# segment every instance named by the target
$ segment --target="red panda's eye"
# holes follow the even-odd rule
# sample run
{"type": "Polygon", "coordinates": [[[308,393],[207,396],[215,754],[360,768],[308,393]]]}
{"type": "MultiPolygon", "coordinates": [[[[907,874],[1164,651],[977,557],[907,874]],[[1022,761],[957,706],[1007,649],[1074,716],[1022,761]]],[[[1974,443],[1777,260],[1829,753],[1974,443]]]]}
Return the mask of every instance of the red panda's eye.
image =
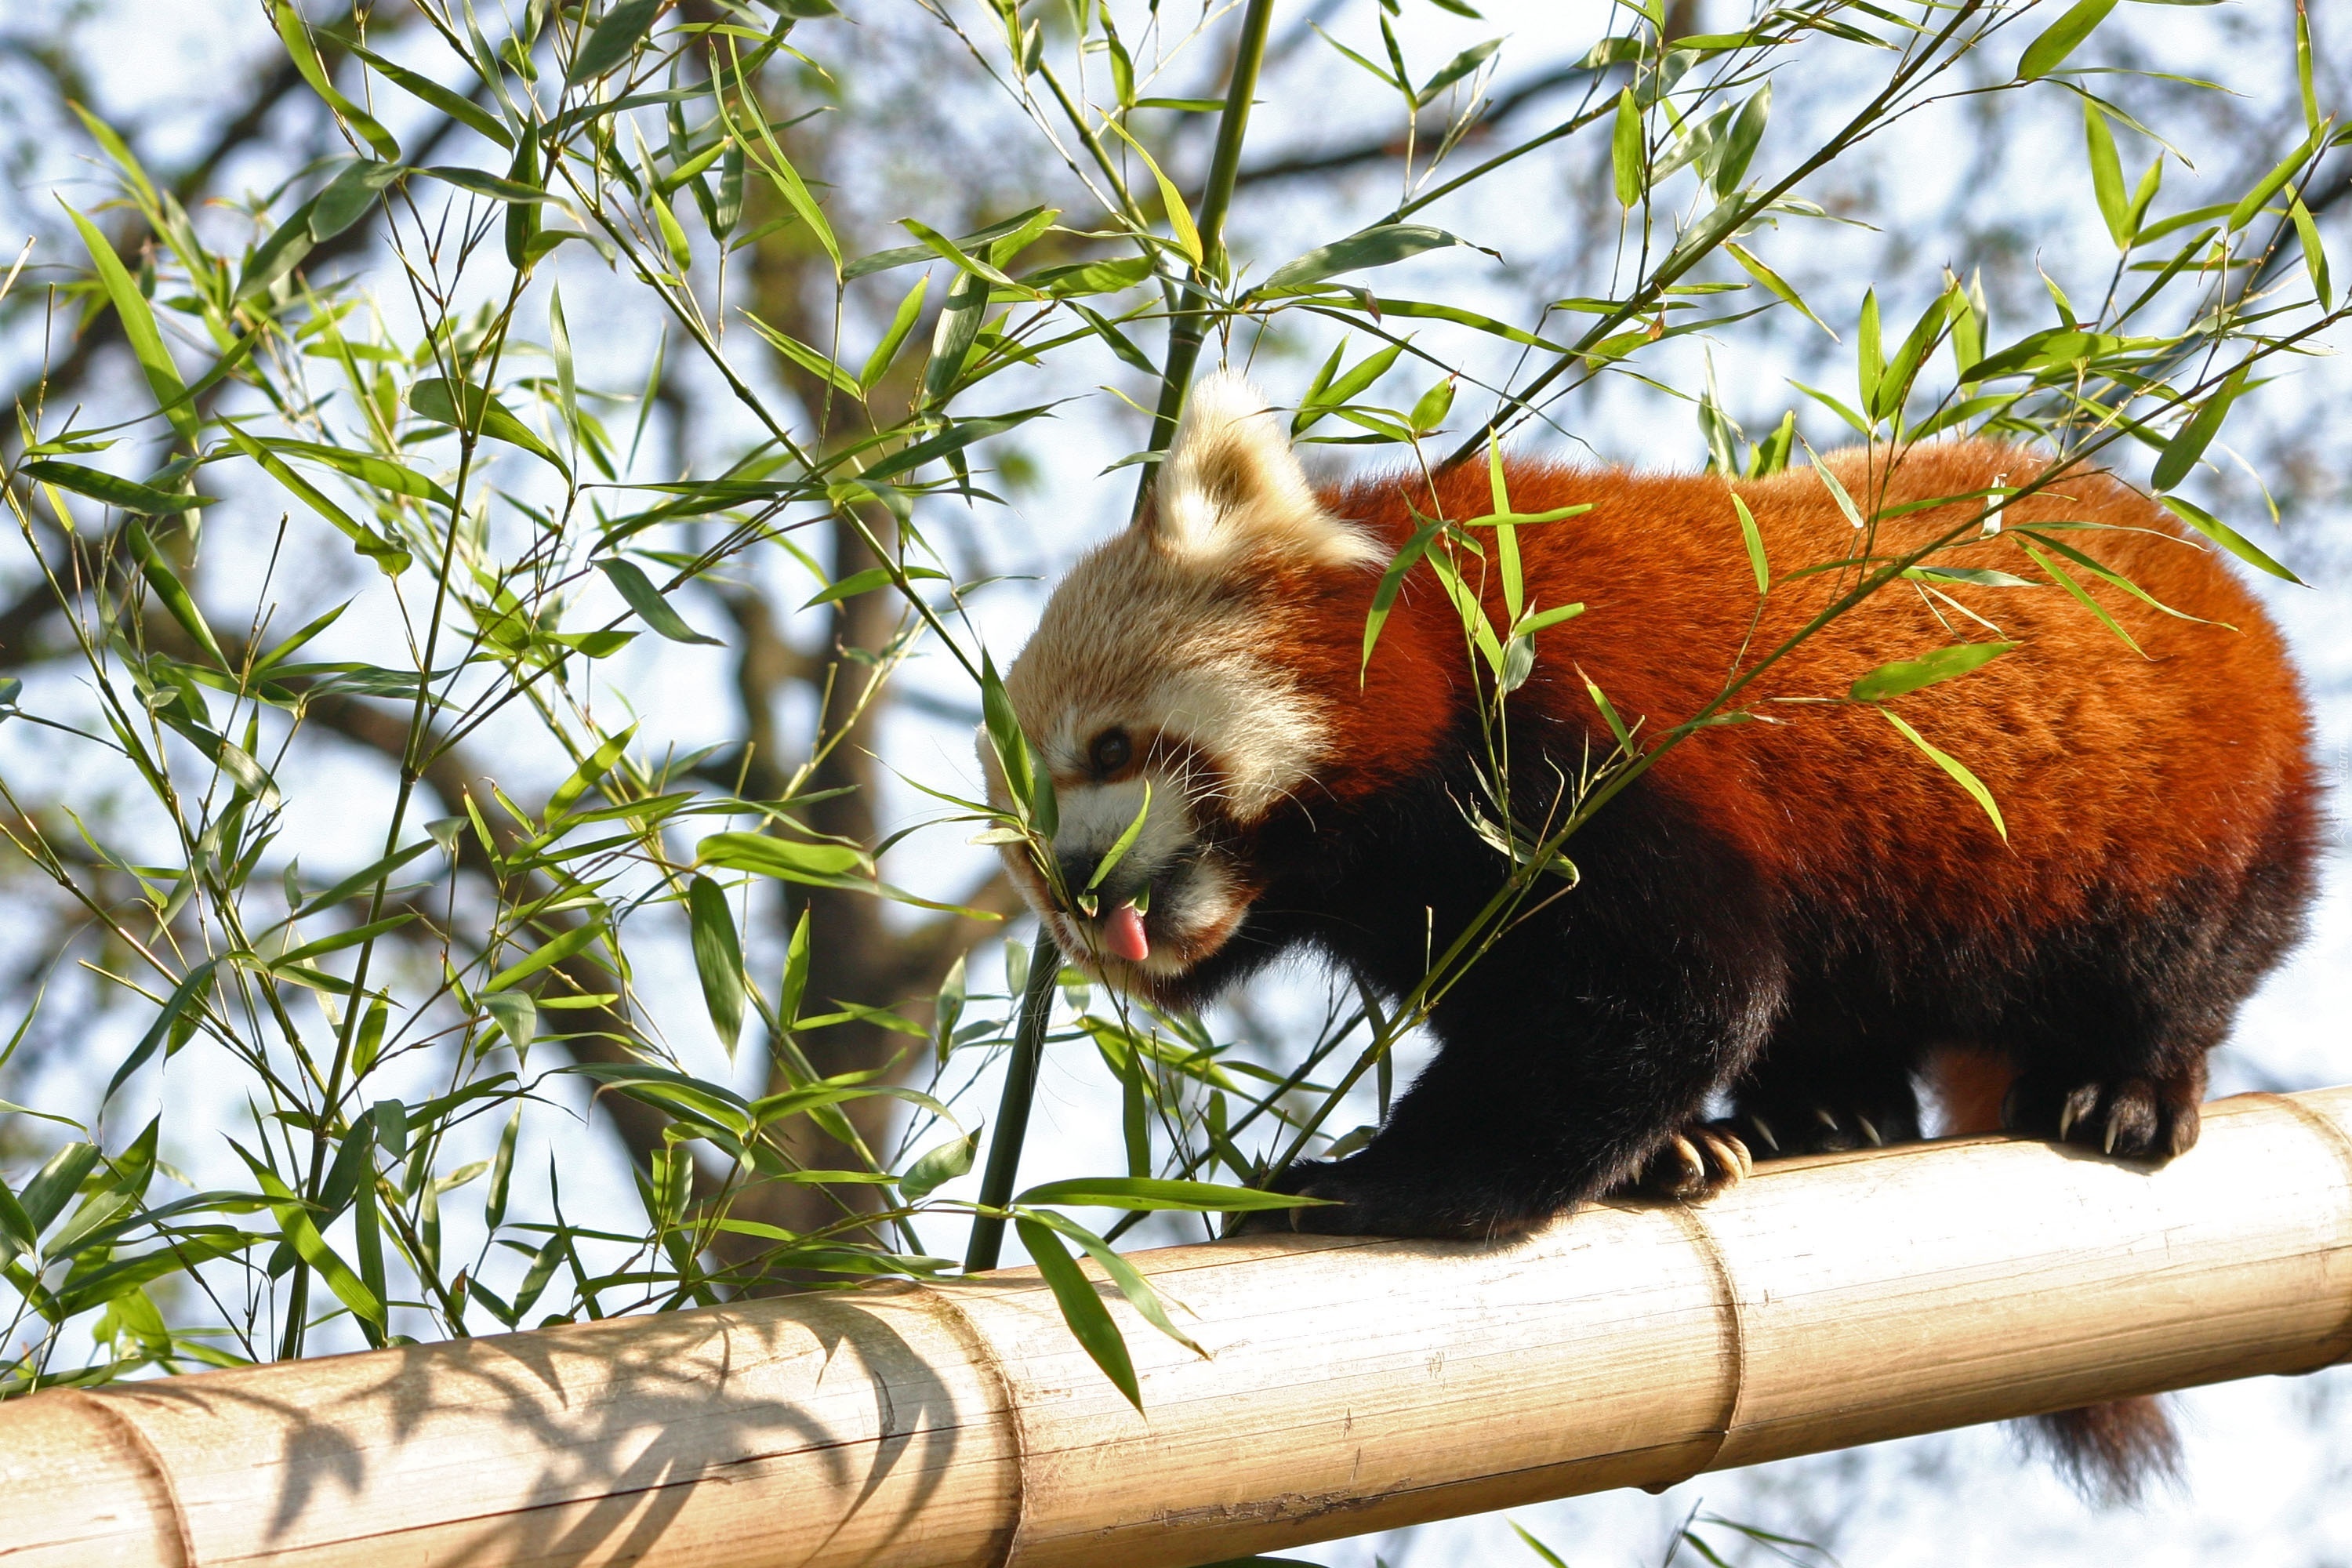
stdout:
{"type": "Polygon", "coordinates": [[[1103,732],[1095,739],[1090,748],[1089,760],[1093,770],[1099,774],[1110,774],[1118,772],[1128,764],[1133,754],[1132,743],[1124,731],[1114,729],[1103,732]]]}

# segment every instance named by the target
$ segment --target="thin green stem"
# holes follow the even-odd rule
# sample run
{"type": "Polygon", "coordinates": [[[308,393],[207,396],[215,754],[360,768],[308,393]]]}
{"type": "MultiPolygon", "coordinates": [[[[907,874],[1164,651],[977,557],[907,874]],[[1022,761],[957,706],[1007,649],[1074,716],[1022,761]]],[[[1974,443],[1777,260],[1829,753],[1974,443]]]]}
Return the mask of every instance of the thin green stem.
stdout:
{"type": "Polygon", "coordinates": [[[1041,927],[1034,943],[1013,1047],[978,1200],[983,1211],[974,1218],[964,1263],[967,1273],[994,1268],[999,1261],[1005,1222],[1001,1213],[1012,1197],[1034,1092],[1061,957],[1049,931],[1041,927]]]}
{"type": "MultiPolygon", "coordinates": [[[[1189,384],[1205,333],[1210,282],[1224,279],[1229,267],[1222,233],[1237,178],[1249,115],[1264,59],[1274,0],[1248,0],[1207,184],[1202,197],[1195,225],[1202,247],[1202,263],[1190,274],[1180,307],[1171,320],[1166,362],[1150,442],[1151,452],[1165,452],[1172,441],[1189,384]]],[[[1140,479],[1134,510],[1139,511],[1152,484],[1153,466],[1146,463],[1140,479]]]]}

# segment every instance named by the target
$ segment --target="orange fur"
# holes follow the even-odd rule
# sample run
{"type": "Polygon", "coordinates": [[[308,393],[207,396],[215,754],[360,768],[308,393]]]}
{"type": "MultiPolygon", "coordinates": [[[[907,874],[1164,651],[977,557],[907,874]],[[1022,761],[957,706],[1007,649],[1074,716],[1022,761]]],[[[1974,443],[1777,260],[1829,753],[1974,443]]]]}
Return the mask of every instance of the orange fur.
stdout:
{"type": "MultiPolygon", "coordinates": [[[[2009,844],[1942,772],[1874,711],[1781,700],[1837,698],[1870,669],[1955,642],[1996,637],[1907,582],[1889,586],[1815,634],[1750,688],[1741,702],[1785,721],[1704,731],[1661,762],[1652,782],[1694,802],[1762,868],[1841,887],[1857,915],[1902,922],[2058,921],[2079,914],[2095,888],[2157,893],[2196,873],[2242,873],[2282,805],[2311,792],[2303,701],[2276,631],[2211,548],[2186,541],[2166,513],[2105,474],[2082,472],[2010,509],[2005,526],[2079,520],[2115,528],[2059,535],[2172,608],[2226,627],[2167,616],[2069,562],[2065,568],[2147,653],[2137,657],[2062,587],[1937,586],[2021,646],[1979,671],[1898,700],[1896,707],[1927,739],[1959,758],[1992,793],[2009,826],[2009,844]]],[[[1612,744],[1576,674],[1580,668],[1650,736],[1697,712],[1720,689],[1746,646],[1751,659],[1785,641],[1856,580],[1852,569],[1776,584],[1761,612],[1725,480],[1513,462],[1507,482],[1518,513],[1590,502],[1590,513],[1518,531],[1529,596],[1543,605],[1584,602],[1584,615],[1538,634],[1536,673],[1512,701],[1587,733],[1601,754],[1612,744]]],[[[1466,679],[1458,615],[1424,565],[1413,573],[1374,657],[1364,701],[1342,706],[1330,788],[1371,790],[1443,742],[1437,689],[1466,679]]],[[[1848,489],[1864,508],[2023,483],[2042,464],[2018,449],[1970,442],[1910,447],[1889,474],[1856,451],[1833,460],[1848,489]]],[[[1741,484],[1776,573],[1853,556],[1861,539],[1811,469],[1741,484]]],[[[1324,505],[1396,547],[1414,526],[1407,504],[1465,520],[1491,510],[1486,473],[1465,467],[1427,488],[1377,480],[1327,491],[1324,505]]],[[[1328,629],[1300,626],[1334,609],[1296,591],[1275,598],[1265,630],[1313,687],[1352,686],[1328,629]]],[[[1966,503],[1890,519],[1877,530],[1880,555],[1913,547],[1975,514],[1966,503]]],[[[1934,563],[2046,576],[2009,538],[1991,537],[1936,556],[1934,563]]],[[[1499,584],[1486,591],[1499,621],[1499,584]]]]}

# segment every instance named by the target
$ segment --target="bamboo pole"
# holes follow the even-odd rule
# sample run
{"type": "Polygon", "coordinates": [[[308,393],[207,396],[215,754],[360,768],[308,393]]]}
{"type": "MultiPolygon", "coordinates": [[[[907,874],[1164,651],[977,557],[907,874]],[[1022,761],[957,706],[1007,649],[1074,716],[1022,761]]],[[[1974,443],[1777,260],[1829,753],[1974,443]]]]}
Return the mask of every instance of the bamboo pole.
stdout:
{"type": "Polygon", "coordinates": [[[0,1552],[11,1564],[639,1564],[682,1568],[1179,1565],[1617,1486],[1664,1487],[1700,1471],[2233,1377],[2316,1370],[2352,1354],[2352,1089],[2229,1100],[2209,1108],[2200,1147],[2159,1172],[2040,1143],[1987,1138],[1776,1164],[1705,1207],[1602,1204],[1511,1246],[1266,1237],[1136,1255],[1213,1358],[1199,1360],[1114,1304],[1135,1353],[1147,1408],[1138,1415],[1086,1360],[1027,1269],[931,1288],[896,1285],[29,1397],[0,1407],[0,1552]]]}

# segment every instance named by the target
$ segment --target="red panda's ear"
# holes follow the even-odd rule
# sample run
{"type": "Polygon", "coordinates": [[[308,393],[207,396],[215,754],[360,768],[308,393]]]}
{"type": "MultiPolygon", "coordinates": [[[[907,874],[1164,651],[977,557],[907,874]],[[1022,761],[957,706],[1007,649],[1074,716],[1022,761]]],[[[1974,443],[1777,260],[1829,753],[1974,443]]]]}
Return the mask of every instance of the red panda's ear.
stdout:
{"type": "Polygon", "coordinates": [[[1177,555],[1212,560],[1269,550],[1330,565],[1378,563],[1382,557],[1364,532],[1323,510],[1280,422],[1265,395],[1239,375],[1220,370],[1192,388],[1174,441],[1161,467],[1151,504],[1138,523],[1161,548],[1177,555]]]}

